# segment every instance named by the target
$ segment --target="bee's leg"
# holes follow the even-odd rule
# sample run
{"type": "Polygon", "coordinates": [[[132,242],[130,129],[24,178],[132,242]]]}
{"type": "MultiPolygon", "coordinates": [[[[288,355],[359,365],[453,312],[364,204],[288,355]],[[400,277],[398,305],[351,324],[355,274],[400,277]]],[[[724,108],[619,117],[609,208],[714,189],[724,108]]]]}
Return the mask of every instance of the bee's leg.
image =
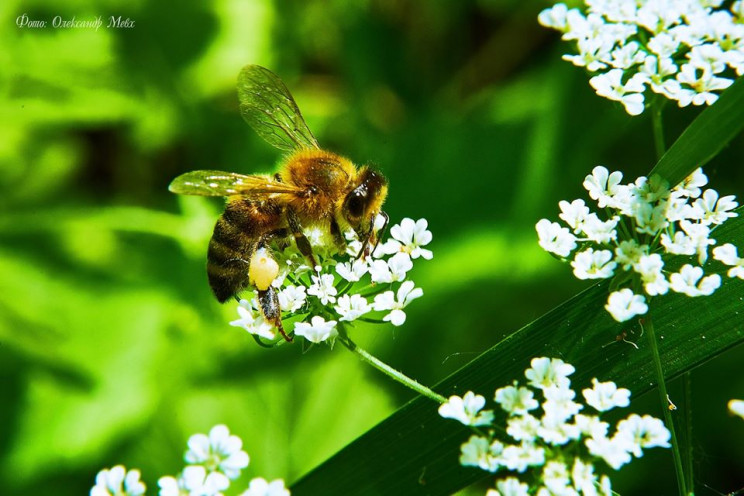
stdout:
{"type": "Polygon", "coordinates": [[[265,291],[258,290],[258,302],[260,310],[265,320],[275,325],[286,341],[291,342],[292,338],[286,334],[282,324],[280,306],[276,290],[273,286],[269,286],[265,291]]]}
{"type": "Polygon", "coordinates": [[[286,211],[286,215],[290,230],[295,239],[296,244],[301,254],[310,260],[313,270],[318,265],[312,251],[312,248],[307,238],[304,234],[300,223],[296,213],[293,209],[288,207],[286,211]]]}
{"type": "Polygon", "coordinates": [[[375,220],[372,221],[372,237],[373,235],[371,253],[373,253],[377,247],[380,241],[384,236],[389,223],[389,217],[387,213],[381,210],[378,215],[381,215],[384,219],[383,225],[378,231],[374,231],[374,226],[375,220]]]}
{"type": "Polygon", "coordinates": [[[345,239],[335,218],[335,217],[330,220],[330,232],[334,239],[336,246],[340,253],[344,253],[346,250],[346,243],[345,239]]]}
{"type": "Polygon", "coordinates": [[[369,227],[364,233],[358,234],[362,242],[362,246],[356,258],[359,259],[367,256],[374,252],[387,227],[389,221],[389,217],[386,213],[381,211],[381,212],[375,214],[369,219],[368,223],[369,227]],[[375,231],[375,223],[377,215],[383,216],[384,220],[383,225],[379,231],[375,231]]]}

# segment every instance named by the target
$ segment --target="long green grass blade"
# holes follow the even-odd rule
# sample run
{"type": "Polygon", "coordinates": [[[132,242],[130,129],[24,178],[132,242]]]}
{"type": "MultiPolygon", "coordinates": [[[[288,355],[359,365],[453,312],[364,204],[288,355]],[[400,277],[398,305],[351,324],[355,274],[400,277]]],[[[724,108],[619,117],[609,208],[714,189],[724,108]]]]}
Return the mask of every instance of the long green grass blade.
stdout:
{"type": "Polygon", "coordinates": [[[673,185],[678,183],[698,167],[702,167],[720,152],[744,127],[744,77],[740,77],[734,84],[721,94],[720,98],[711,106],[705,109],[686,129],[683,133],[661,158],[649,175],[658,174],[666,179],[673,185]]]}

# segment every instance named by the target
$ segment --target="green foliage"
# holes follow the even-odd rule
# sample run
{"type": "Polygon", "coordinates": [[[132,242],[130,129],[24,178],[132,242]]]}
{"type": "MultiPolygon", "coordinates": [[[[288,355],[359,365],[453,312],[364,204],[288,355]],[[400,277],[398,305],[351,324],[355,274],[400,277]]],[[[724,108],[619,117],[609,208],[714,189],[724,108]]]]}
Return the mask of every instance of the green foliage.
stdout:
{"type": "MultiPolygon", "coordinates": [[[[140,468],[153,495],[158,476],[177,472],[188,436],[224,422],[244,440],[252,461],[246,476],[284,477],[291,484],[320,464],[321,468],[295,485],[297,494],[319,494],[311,488],[335,475],[334,487],[374,494],[412,488],[410,494],[445,494],[481,476],[457,467],[457,449],[467,432],[437,417],[434,403],[417,399],[386,419],[413,395],[366,367],[344,349],[258,348],[250,337],[226,324],[235,317],[232,303],[220,308],[209,292],[203,267],[206,248],[221,202],[171,196],[166,187],[176,174],[196,169],[222,169],[245,173],[271,171],[280,157],[240,119],[235,88],[239,68],[251,62],[268,66],[287,83],[320,143],[361,163],[374,162],[389,177],[391,188],[386,208],[392,219],[426,217],[434,236],[434,260],[414,269],[426,296],[412,303],[405,327],[382,332],[361,326],[352,330],[356,342],[425,384],[434,384],[497,345],[436,388],[443,393],[474,387],[484,393],[515,378],[532,354],[555,354],[575,363],[584,380],[596,375],[633,388],[636,396],[649,388],[650,368],[645,351],[614,340],[624,329],[634,341],[640,329],[615,325],[598,305],[603,288],[593,288],[524,327],[585,287],[537,247],[533,225],[542,216],[554,215],[556,201],[581,196],[580,181],[597,163],[625,171],[627,178],[646,173],[654,162],[649,120],[628,118],[621,109],[594,96],[581,73],[561,61],[553,38],[534,21],[540,5],[510,1],[420,2],[185,1],[175,8],[159,1],[113,2],[86,0],[70,3],[5,1],[0,8],[0,316],[0,486],[10,494],[85,494],[100,468],[118,463],[140,468]],[[121,15],[136,21],[133,29],[18,29],[14,19],[24,13],[40,19],[121,15]],[[380,425],[354,444],[348,444],[381,421],[380,425]]],[[[739,341],[741,284],[731,281],[711,300],[660,299],[658,326],[671,375],[698,365],[739,341]]],[[[726,400],[743,390],[740,373],[721,383],[717,373],[738,372],[742,351],[737,349],[702,369],[695,393],[722,410],[702,408],[695,433],[705,451],[725,459],[741,459],[741,425],[722,413],[726,400]]],[[[715,187],[724,194],[744,194],[739,137],[707,166],[715,187]]],[[[735,489],[737,471],[724,464],[706,464],[699,477],[724,491],[735,489]]],[[[679,136],[696,111],[669,108],[668,136],[679,136]]],[[[672,468],[669,460],[651,458],[635,464],[660,473],[672,468]]],[[[623,480],[626,493],[654,490],[653,481],[623,480]]],[[[715,236],[741,239],[740,221],[715,236]]],[[[730,135],[740,121],[720,121],[730,135]]]]}

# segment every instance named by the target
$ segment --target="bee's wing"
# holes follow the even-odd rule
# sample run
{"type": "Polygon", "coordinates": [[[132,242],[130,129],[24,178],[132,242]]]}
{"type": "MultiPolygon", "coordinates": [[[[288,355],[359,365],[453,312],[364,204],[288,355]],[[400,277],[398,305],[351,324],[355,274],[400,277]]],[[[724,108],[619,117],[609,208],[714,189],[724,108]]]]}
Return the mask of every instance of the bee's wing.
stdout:
{"type": "Polygon", "coordinates": [[[245,121],[268,143],[280,149],[291,151],[300,148],[319,148],[317,141],[307,126],[295,101],[287,88],[277,75],[265,68],[257,65],[248,65],[242,69],[238,78],[238,96],[240,103],[240,112],[245,121]]]}
{"type": "Polygon", "coordinates": [[[209,170],[199,170],[180,175],[170,183],[169,190],[174,193],[186,195],[213,196],[227,196],[240,195],[248,197],[264,198],[273,194],[292,194],[300,192],[300,188],[272,180],[269,176],[244,175],[228,172],[209,170]]]}

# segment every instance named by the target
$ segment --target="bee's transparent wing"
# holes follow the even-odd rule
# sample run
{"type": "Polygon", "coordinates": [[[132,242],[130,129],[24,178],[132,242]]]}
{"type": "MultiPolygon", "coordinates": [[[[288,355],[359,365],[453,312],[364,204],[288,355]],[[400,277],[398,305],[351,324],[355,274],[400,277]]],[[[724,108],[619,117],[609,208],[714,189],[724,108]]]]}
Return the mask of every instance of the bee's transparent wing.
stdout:
{"type": "Polygon", "coordinates": [[[268,143],[282,150],[292,151],[301,148],[319,148],[317,141],[307,126],[295,101],[287,88],[277,75],[265,68],[257,65],[248,65],[241,70],[238,80],[238,96],[240,104],[240,112],[245,121],[268,143]]]}
{"type": "Polygon", "coordinates": [[[214,196],[227,196],[240,195],[248,197],[262,198],[274,194],[298,193],[299,188],[276,181],[266,176],[244,175],[228,172],[209,170],[197,170],[180,175],[170,183],[169,190],[174,193],[185,195],[214,196]]]}

